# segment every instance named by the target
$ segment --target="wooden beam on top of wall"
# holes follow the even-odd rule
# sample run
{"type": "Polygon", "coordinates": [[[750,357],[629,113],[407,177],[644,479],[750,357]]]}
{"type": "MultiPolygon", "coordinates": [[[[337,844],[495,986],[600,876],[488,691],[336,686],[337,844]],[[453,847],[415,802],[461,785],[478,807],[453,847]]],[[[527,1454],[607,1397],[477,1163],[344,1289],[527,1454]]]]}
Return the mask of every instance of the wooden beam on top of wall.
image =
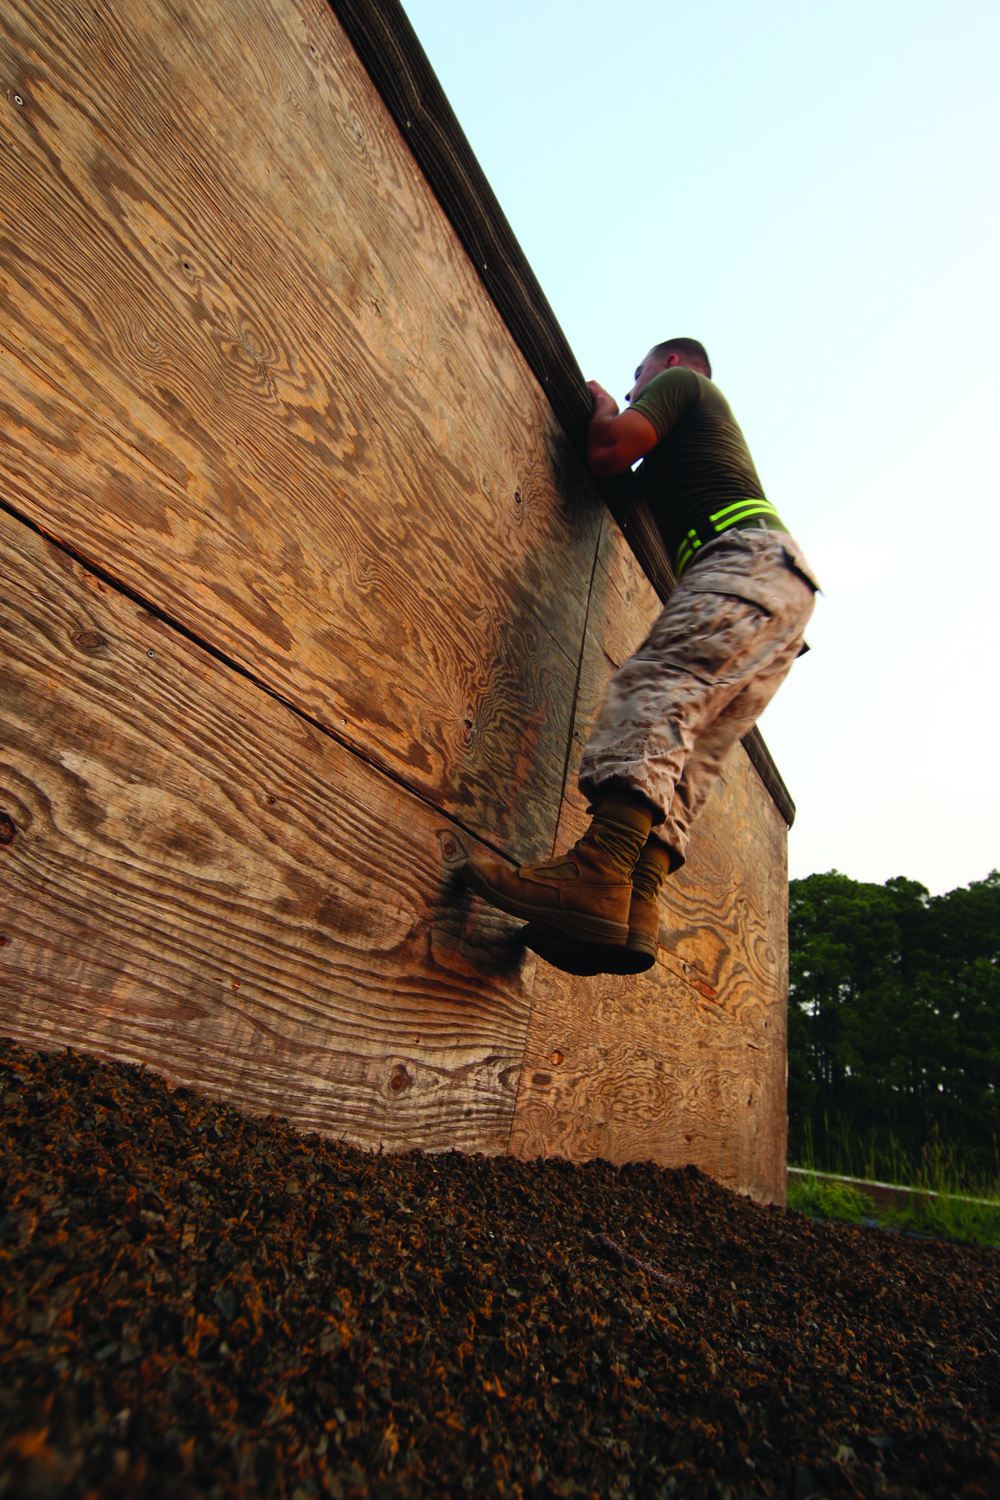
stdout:
{"type": "MultiPolygon", "coordinates": [[[[375,85],[403,133],[423,173],[448,216],[484,285],[571,440],[581,448],[592,404],[582,372],[550,306],[474,154],[399,0],[329,0],[375,85]]],[[[605,500],[661,601],[668,597],[676,583],[657,524],[630,474],[598,483],[605,500]]],[[[757,728],[742,740],[746,752],[789,827],[795,819],[794,802],[757,728]]]]}

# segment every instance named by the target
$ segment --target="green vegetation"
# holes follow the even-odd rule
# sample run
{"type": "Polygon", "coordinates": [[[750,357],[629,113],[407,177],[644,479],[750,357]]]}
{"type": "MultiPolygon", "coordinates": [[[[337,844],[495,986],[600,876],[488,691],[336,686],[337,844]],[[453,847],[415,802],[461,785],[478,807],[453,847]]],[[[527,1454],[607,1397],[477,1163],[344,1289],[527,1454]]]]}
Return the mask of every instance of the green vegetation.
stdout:
{"type": "Polygon", "coordinates": [[[789,1159],[814,1174],[789,1188],[789,1205],[838,1223],[877,1219],[882,1225],[1000,1248],[1000,872],[936,898],[915,882],[899,877],[881,886],[855,881],[834,871],[790,883],[789,1159]],[[818,1172],[913,1186],[928,1195],[896,1209],[877,1208],[871,1197],[852,1185],[823,1179],[818,1172]]]}
{"type": "Polygon", "coordinates": [[[899,877],[878,887],[831,872],[790,883],[789,1157],[819,1170],[906,1183],[951,1195],[990,1196],[1000,1182],[1000,877],[996,870],[985,880],[934,898],[918,883],[899,877]]]}
{"type": "Polygon", "coordinates": [[[788,1207],[817,1218],[846,1223],[859,1223],[865,1219],[873,1219],[877,1217],[873,1200],[850,1184],[833,1179],[811,1176],[804,1180],[791,1180],[788,1187],[788,1207]]]}
{"type": "Polygon", "coordinates": [[[994,1193],[991,1202],[979,1202],[950,1194],[915,1199],[910,1203],[891,1206],[879,1205],[859,1185],[811,1175],[804,1180],[794,1180],[789,1183],[788,1206],[809,1216],[841,1223],[877,1223],[880,1227],[933,1236],[983,1248],[1000,1249],[1000,1195],[994,1193]]]}

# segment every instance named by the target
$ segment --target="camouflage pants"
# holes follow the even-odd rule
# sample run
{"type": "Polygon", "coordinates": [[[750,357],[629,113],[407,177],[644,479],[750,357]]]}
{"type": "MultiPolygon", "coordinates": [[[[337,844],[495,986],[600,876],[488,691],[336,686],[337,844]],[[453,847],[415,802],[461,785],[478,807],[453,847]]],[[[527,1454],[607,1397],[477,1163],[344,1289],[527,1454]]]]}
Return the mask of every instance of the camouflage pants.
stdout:
{"type": "Polygon", "coordinates": [[[673,853],[675,867],[684,861],[691,826],[703,807],[728,751],[753,725],[785,677],[802,646],[803,633],[813,609],[816,585],[803,555],[791,536],[757,527],[730,531],[705,546],[685,573],[642,646],[612,676],[581,762],[579,788],[592,801],[618,785],[642,794],[662,816],[652,831],[673,853]]]}

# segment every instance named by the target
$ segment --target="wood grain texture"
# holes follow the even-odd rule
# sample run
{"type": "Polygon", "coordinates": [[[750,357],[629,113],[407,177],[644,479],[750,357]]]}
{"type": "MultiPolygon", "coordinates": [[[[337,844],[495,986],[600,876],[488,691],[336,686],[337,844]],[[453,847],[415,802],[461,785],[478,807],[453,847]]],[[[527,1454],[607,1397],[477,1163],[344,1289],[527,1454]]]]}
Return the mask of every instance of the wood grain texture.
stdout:
{"type": "Polygon", "coordinates": [[[18,523],[1,518],[0,562],[6,582],[0,610],[0,815],[9,820],[13,838],[0,848],[0,994],[4,1031],[32,1047],[71,1046],[141,1063],[255,1111],[275,1111],[300,1125],[371,1145],[499,1151],[507,1145],[528,1018],[535,960],[509,944],[514,924],[488,910],[475,913],[454,873],[474,844],[427,806],[18,523]]]}
{"type": "MultiPolygon", "coordinates": [[[[784,821],[739,745],[734,748],[693,837],[687,865],[664,887],[657,965],[639,978],[570,979],[540,962],[510,1148],[519,1156],[561,1155],[578,1160],[600,1155],[614,1161],[652,1159],[670,1167],[692,1162],[724,1183],[766,1201],[784,1202],[786,1178],[787,835],[784,821]]],[[[656,606],[653,592],[616,526],[609,520],[602,535],[581,672],[569,779],[555,844],[562,849],[580,835],[588,822],[583,799],[575,789],[575,774],[587,730],[611,671],[635,649],[656,606]]]]}
{"type": "Polygon", "coordinates": [[[322,0],[207,0],[192,11],[167,0],[142,0],[123,21],[112,9],[13,2],[2,15],[4,85],[24,101],[4,112],[0,436],[0,497],[235,661],[386,771],[478,832],[532,854],[552,837],[564,770],[565,740],[601,502],[333,14],[322,0]]]}
{"type": "MultiPolygon", "coordinates": [[[[657,531],[626,478],[597,491],[578,456],[586,388],[510,237],[495,259],[521,310],[495,306],[458,211],[413,168],[421,132],[400,132],[326,0],[140,1],[124,21],[110,9],[13,0],[0,17],[0,287],[0,503],[60,541],[53,549],[8,515],[7,531],[0,801],[14,838],[0,847],[4,903],[0,971],[7,1030],[38,1046],[66,1042],[154,1064],[176,1079],[362,1142],[504,1150],[692,1158],[733,1184],[771,1196],[785,1053],[772,1045],[782,974],[783,829],[744,758],[737,753],[697,855],[671,890],[655,973],[639,985],[593,984],[587,1013],[580,984],[539,968],[537,1007],[528,1033],[536,961],[517,948],[514,924],[466,899],[454,871],[481,838],[523,860],[546,854],[584,816],[573,786],[579,748],[609,669],[641,639],[672,581],[657,531]],[[560,1030],[574,1037],[573,1084],[542,1079],[560,1030]],[[693,1009],[676,1035],[662,1021],[666,999],[693,1009]],[[514,1102],[525,1045],[533,1070],[514,1102]]],[[[474,161],[452,166],[458,201],[476,197],[474,161]]],[[[402,25],[400,10],[376,0],[354,11],[402,25]]],[[[446,167],[453,119],[435,147],[446,167]]]]}
{"type": "MultiPolygon", "coordinates": [[[[329,0],[463,244],[475,268],[574,446],[580,450],[592,406],[585,379],[558,323],[412,29],[399,0],[329,0]]],[[[603,498],[659,598],[665,602],[676,582],[659,530],[639,487],[629,473],[597,482],[603,498]]],[[[743,739],[746,752],[789,827],[794,823],[795,804],[757,728],[743,739]]]]}
{"type": "Polygon", "coordinates": [[[615,1162],[652,1159],[667,1167],[693,1163],[723,1183],[763,1201],[784,1202],[786,1135],[785,1090],[786,990],[784,825],[747,763],[735,751],[726,785],[720,785],[701,823],[695,854],[663,896],[658,962],[649,973],[630,980],[605,977],[571,980],[540,962],[510,1147],[524,1158],[555,1155],[581,1161],[598,1155],[615,1162]]]}
{"type": "Polygon", "coordinates": [[[457,120],[399,0],[329,0],[451,222],[472,263],[569,435],[580,441],[592,408],[580,370],[551,308],[457,120]]]}

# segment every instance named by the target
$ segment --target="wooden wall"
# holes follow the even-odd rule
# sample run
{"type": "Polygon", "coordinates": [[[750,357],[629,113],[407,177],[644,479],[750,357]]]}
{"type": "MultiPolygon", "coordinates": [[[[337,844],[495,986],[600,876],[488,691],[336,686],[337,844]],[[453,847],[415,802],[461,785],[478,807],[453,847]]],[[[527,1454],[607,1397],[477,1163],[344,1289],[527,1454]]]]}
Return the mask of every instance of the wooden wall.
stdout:
{"type": "MultiPolygon", "coordinates": [[[[657,964],[639,977],[567,980],[539,962],[511,1147],[518,1155],[561,1154],[577,1160],[597,1155],[619,1162],[652,1158],[670,1166],[693,1161],[721,1182],[778,1201],[786,1147],[787,827],[741,747],[732,752],[692,842],[688,862],[664,887],[657,964]]],[[[575,774],[586,735],[611,670],[637,648],[658,602],[610,517],[604,525],[584,649],[569,781],[556,842],[562,847],[580,835],[588,822],[584,801],[575,789],[575,774]]]]}
{"type": "Polygon", "coordinates": [[[643,635],[658,603],[364,66],[325,0],[141,1],[127,13],[9,0],[0,20],[0,288],[0,545],[6,582],[0,613],[0,980],[4,1030],[30,1045],[82,1047],[156,1066],[171,1078],[363,1143],[698,1163],[735,1187],[780,1200],[784,1181],[784,821],[740,749],[664,911],[659,964],[641,981],[570,980],[522,951],[512,922],[471,899],[455,872],[484,843],[521,860],[541,857],[582,826],[574,765],[606,673],[643,635]]]}

